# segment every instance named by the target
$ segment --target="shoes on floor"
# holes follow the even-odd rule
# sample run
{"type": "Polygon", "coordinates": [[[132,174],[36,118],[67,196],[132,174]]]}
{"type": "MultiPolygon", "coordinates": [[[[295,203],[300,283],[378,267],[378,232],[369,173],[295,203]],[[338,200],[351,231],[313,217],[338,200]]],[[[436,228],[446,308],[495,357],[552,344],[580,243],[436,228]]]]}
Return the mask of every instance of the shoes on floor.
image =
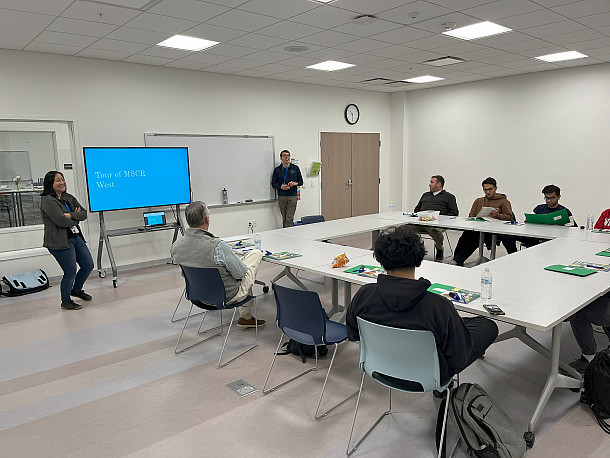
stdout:
{"type": "Polygon", "coordinates": [[[592,327],[595,332],[602,333],[602,334],[605,333],[605,332],[602,326],[596,325],[593,324],[592,327]]]}
{"type": "Polygon", "coordinates": [[[253,328],[257,326],[258,325],[259,327],[265,325],[265,320],[260,319],[256,320],[255,317],[251,317],[250,319],[246,319],[242,317],[240,317],[237,323],[238,328],[239,327],[248,328],[253,328]]]}
{"type": "Polygon", "coordinates": [[[61,308],[65,310],[78,310],[82,308],[82,305],[77,303],[70,299],[69,301],[63,302],[61,304],[61,308]]]}
{"type": "Polygon", "coordinates": [[[568,364],[570,366],[582,375],[584,375],[585,371],[589,364],[589,362],[582,354],[579,358],[568,364]]]}
{"type": "Polygon", "coordinates": [[[444,251],[440,250],[437,250],[435,257],[435,261],[438,262],[443,262],[444,256],[444,251]]]}
{"type": "Polygon", "coordinates": [[[453,259],[452,259],[448,261],[447,260],[447,264],[451,265],[462,266],[464,266],[458,263],[453,259]]]}
{"type": "Polygon", "coordinates": [[[81,299],[86,301],[90,301],[92,300],[92,296],[84,292],[84,290],[77,291],[73,290],[72,290],[70,294],[72,296],[77,297],[81,299]]]}

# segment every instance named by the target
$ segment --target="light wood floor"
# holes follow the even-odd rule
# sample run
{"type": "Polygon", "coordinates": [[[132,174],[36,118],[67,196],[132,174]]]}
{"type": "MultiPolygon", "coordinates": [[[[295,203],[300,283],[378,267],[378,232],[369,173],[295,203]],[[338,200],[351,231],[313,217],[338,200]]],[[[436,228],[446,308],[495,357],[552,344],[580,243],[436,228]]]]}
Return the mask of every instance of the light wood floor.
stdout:
{"type": "MultiPolygon", "coordinates": [[[[320,421],[312,419],[330,356],[320,360],[321,368],[264,397],[260,392],[281,332],[274,326],[275,306],[272,293],[264,295],[257,285],[257,315],[268,322],[260,333],[260,346],[221,369],[215,367],[222,341],[217,337],[176,357],[173,350],[182,324],[169,321],[184,285],[176,266],[167,265],[120,272],[118,289],[112,288],[111,280],[92,275],[85,288],[95,298],[80,311],[61,311],[58,284],[42,292],[18,298],[0,298],[0,456],[5,457],[150,457],[249,456],[344,457],[355,401],[349,401],[320,421]],[[241,398],[224,386],[242,378],[260,391],[241,398]]],[[[485,357],[463,372],[461,380],[481,384],[524,432],[546,378],[547,361],[517,341],[507,341],[491,346],[485,357]]],[[[565,389],[554,393],[536,428],[536,444],[527,457],[610,457],[610,436],[603,433],[577,394],[565,389]]],[[[436,404],[432,396],[400,394],[393,396],[395,410],[358,449],[354,456],[409,457],[434,457],[433,430],[436,404]]],[[[344,398],[358,388],[358,343],[346,342],[340,346],[327,390],[329,403],[344,398]]],[[[359,434],[385,409],[386,391],[375,382],[366,381],[356,429],[359,434]]],[[[273,381],[281,381],[307,366],[292,356],[280,356],[274,369],[273,381]]],[[[254,331],[236,328],[231,333],[228,354],[235,353],[253,337],[254,331]]],[[[562,358],[569,362],[579,354],[568,325],[563,329],[562,358]]],[[[330,281],[323,286],[305,279],[307,286],[319,292],[325,306],[330,302],[330,281]]],[[[257,278],[269,282],[281,269],[263,262],[257,278]]],[[[370,238],[342,239],[354,245],[368,247],[370,238]]],[[[544,344],[550,344],[550,334],[531,333],[544,344]]],[[[600,346],[608,344],[604,335],[596,334],[600,346]]],[[[193,338],[197,323],[188,328],[193,338]]],[[[450,439],[455,437],[455,428],[450,426],[450,439]]],[[[290,286],[290,282],[283,278],[280,283],[290,286]]],[[[467,456],[460,449],[455,456],[467,456]]],[[[301,273],[304,278],[321,279],[301,273]]]]}

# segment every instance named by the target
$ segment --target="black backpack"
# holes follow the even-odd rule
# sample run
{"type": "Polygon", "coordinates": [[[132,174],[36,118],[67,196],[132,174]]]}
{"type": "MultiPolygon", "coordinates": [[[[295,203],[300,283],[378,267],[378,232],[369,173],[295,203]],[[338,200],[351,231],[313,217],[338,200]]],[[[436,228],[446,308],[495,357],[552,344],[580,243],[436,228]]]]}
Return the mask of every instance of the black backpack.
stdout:
{"type": "MultiPolygon", "coordinates": [[[[303,363],[305,363],[308,357],[314,356],[316,347],[313,345],[309,345],[300,343],[292,339],[291,339],[282,345],[284,352],[276,354],[281,355],[294,354],[300,356],[303,363]]],[[[328,355],[328,349],[325,345],[321,345],[317,347],[318,355],[322,357],[328,355]]]]}
{"type": "Polygon", "coordinates": [[[598,353],[588,365],[584,375],[584,391],[581,397],[581,402],[588,404],[592,410],[599,425],[606,433],[610,434],[610,425],[605,420],[610,418],[610,347],[598,353]]]}

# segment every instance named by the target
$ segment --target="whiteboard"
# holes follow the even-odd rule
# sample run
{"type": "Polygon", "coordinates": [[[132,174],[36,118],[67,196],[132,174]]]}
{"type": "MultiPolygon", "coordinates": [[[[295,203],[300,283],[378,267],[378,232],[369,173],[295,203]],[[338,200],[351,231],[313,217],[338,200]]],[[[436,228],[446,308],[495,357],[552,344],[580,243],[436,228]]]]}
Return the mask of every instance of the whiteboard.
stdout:
{"type": "Polygon", "coordinates": [[[192,199],[204,201],[210,206],[222,205],[222,190],[226,188],[229,205],[243,204],[247,199],[257,203],[276,199],[275,191],[271,186],[271,176],[275,167],[274,138],[269,136],[228,136],[177,134],[144,133],[145,146],[188,146],[189,160],[189,171],[191,179],[192,199]]]}

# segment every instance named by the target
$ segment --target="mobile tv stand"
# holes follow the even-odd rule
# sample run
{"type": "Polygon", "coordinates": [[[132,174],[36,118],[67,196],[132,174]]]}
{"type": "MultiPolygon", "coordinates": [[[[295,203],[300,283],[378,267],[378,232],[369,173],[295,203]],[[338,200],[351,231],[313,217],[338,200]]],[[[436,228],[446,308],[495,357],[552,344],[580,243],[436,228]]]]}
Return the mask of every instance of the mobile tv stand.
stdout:
{"type": "Polygon", "coordinates": [[[179,232],[183,234],[183,227],[180,222],[180,206],[176,204],[176,222],[161,226],[151,227],[134,227],[109,230],[106,228],[103,211],[99,212],[100,231],[97,258],[97,267],[99,278],[106,278],[106,269],[102,268],[102,255],[104,242],[106,245],[107,251],[111,266],[112,274],[113,287],[117,289],[117,281],[118,273],[110,242],[110,237],[138,234],[143,234],[153,232],[174,229],[172,243],[176,241],[179,232]]]}

